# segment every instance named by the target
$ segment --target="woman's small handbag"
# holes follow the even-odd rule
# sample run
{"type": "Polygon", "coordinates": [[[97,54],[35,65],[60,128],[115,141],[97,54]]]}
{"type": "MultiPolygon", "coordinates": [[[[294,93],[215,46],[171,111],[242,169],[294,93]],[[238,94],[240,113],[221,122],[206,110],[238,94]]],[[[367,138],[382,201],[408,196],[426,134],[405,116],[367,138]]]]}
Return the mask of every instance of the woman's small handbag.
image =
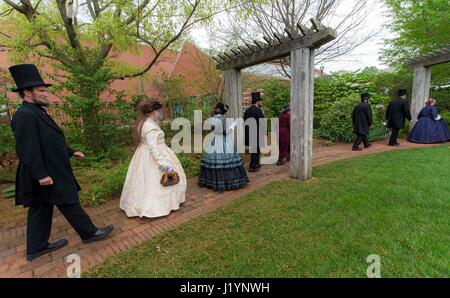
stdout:
{"type": "Polygon", "coordinates": [[[180,180],[179,176],[177,172],[163,172],[160,183],[161,183],[162,186],[169,186],[173,185],[178,184],[180,180]]]}

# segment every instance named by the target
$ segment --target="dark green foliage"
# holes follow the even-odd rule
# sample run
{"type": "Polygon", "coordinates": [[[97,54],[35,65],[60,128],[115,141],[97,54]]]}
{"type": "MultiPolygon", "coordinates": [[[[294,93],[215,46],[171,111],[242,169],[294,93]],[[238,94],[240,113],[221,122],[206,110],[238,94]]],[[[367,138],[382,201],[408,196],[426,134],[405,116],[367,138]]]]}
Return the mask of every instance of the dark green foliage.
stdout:
{"type": "Polygon", "coordinates": [[[15,149],[15,142],[13,133],[11,127],[7,118],[8,117],[7,113],[10,104],[8,100],[4,95],[0,95],[0,156],[5,153],[9,152],[13,152],[15,149]]]}
{"type": "Polygon", "coordinates": [[[102,180],[97,183],[89,188],[88,194],[90,201],[90,205],[96,207],[100,206],[115,195],[121,192],[128,168],[128,162],[123,161],[118,164],[113,168],[106,170],[104,169],[102,170],[103,174],[102,180]]]}
{"type": "MultiPolygon", "coordinates": [[[[334,141],[353,142],[355,136],[353,132],[352,117],[352,113],[354,106],[360,102],[360,99],[358,95],[354,94],[346,97],[338,101],[331,103],[328,109],[324,111],[321,115],[320,127],[315,132],[316,136],[318,136],[328,140],[334,141]]],[[[377,109],[383,109],[383,106],[377,105],[372,105],[373,115],[373,128],[370,129],[369,136],[369,141],[384,139],[385,135],[385,129],[380,118],[380,113],[377,109]]]]}
{"type": "Polygon", "coordinates": [[[71,76],[69,80],[63,82],[55,87],[55,91],[63,90],[68,91],[70,95],[63,96],[65,101],[64,106],[64,112],[69,115],[70,120],[63,123],[63,127],[67,134],[67,139],[69,144],[77,149],[85,152],[95,160],[100,160],[105,157],[109,157],[115,154],[118,148],[131,144],[132,138],[132,126],[135,116],[134,104],[125,100],[126,94],[119,92],[110,91],[111,95],[114,96],[114,101],[110,103],[106,103],[100,99],[100,94],[107,91],[108,85],[112,79],[112,75],[107,68],[98,69],[86,66],[74,65],[69,70],[71,76]]]}
{"type": "Polygon", "coordinates": [[[450,112],[448,111],[444,112],[440,112],[441,117],[445,122],[446,120],[447,124],[450,124],[450,112]]]}
{"type": "Polygon", "coordinates": [[[431,88],[430,93],[430,97],[435,99],[437,101],[437,105],[440,112],[450,112],[450,88],[431,88]]]}
{"type": "Polygon", "coordinates": [[[188,155],[184,153],[178,153],[177,156],[187,176],[190,177],[196,176],[199,174],[200,170],[200,166],[201,154],[192,154],[188,155]]]}
{"type": "Polygon", "coordinates": [[[265,82],[263,87],[264,91],[263,102],[263,109],[265,113],[266,118],[278,118],[279,114],[284,107],[289,105],[290,101],[290,85],[288,81],[282,81],[274,79],[270,79],[265,82]]]}

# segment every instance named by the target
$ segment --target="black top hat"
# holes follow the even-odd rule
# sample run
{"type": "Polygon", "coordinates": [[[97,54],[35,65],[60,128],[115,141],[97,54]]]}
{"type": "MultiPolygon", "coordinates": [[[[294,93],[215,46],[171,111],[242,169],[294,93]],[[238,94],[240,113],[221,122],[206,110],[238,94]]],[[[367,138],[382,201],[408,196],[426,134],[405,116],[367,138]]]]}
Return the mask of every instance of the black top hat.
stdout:
{"type": "Polygon", "coordinates": [[[399,98],[400,96],[404,96],[407,95],[407,89],[400,89],[399,88],[398,93],[399,98]]]}
{"type": "Polygon", "coordinates": [[[38,70],[35,65],[31,64],[18,64],[8,68],[16,84],[17,88],[12,90],[12,92],[18,92],[24,89],[39,86],[44,86],[48,87],[52,85],[44,82],[38,70]]]}
{"type": "Polygon", "coordinates": [[[260,92],[252,92],[251,94],[252,100],[252,104],[254,104],[258,101],[261,101],[262,100],[260,92]]]}

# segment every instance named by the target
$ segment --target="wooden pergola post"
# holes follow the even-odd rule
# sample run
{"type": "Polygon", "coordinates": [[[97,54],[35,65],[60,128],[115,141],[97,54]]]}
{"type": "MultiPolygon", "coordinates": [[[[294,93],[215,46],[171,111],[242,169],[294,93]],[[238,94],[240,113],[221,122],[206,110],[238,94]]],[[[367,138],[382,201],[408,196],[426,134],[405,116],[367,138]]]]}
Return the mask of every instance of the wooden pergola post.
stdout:
{"type": "Polygon", "coordinates": [[[407,64],[414,69],[414,73],[412,93],[411,104],[411,113],[412,119],[410,129],[412,129],[414,125],[417,120],[417,116],[424,105],[424,101],[429,98],[429,94],[431,79],[431,70],[432,66],[440,64],[450,62],[450,44],[449,47],[443,48],[418,57],[413,58],[409,60],[407,64]]]}
{"type": "Polygon", "coordinates": [[[302,48],[291,52],[291,97],[290,101],[291,115],[291,151],[290,155],[291,159],[291,177],[303,180],[311,179],[312,175],[312,157],[313,135],[313,115],[314,77],[314,50],[309,48],[302,48]]]}
{"type": "Polygon", "coordinates": [[[411,112],[412,120],[410,123],[410,129],[412,129],[414,125],[417,120],[417,116],[424,105],[424,100],[428,98],[429,94],[431,79],[431,67],[418,66],[414,69],[413,88],[412,92],[411,105],[411,112]]]}
{"type": "Polygon", "coordinates": [[[233,68],[225,70],[225,102],[229,107],[229,112],[227,117],[234,118],[240,118],[243,116],[242,109],[242,92],[241,75],[241,71],[238,69],[233,68]]]}

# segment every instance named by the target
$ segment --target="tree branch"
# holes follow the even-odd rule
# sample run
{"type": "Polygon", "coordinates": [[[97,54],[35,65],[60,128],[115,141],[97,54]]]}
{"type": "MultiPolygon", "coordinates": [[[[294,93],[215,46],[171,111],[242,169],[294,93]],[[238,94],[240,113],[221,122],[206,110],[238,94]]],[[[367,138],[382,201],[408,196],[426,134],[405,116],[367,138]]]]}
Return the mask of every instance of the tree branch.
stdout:
{"type": "Polygon", "coordinates": [[[120,79],[137,77],[142,75],[149,71],[153,65],[157,62],[161,54],[173,43],[181,37],[181,36],[187,29],[188,28],[196,23],[201,21],[207,18],[207,17],[199,19],[189,24],[190,19],[192,18],[201,0],[196,0],[194,4],[193,5],[192,10],[187,17],[178,33],[168,41],[167,42],[161,49],[157,50],[156,50],[154,46],[152,44],[152,47],[155,52],[155,56],[147,66],[142,70],[134,74],[127,75],[122,77],[120,77],[120,79]]]}
{"type": "Polygon", "coordinates": [[[66,7],[65,8],[66,0],[57,0],[57,4],[59,9],[60,14],[63,20],[69,42],[71,46],[78,54],[78,59],[81,63],[86,64],[86,62],[83,51],[80,44],[74,27],[72,21],[72,19],[67,16],[66,7]]]}

